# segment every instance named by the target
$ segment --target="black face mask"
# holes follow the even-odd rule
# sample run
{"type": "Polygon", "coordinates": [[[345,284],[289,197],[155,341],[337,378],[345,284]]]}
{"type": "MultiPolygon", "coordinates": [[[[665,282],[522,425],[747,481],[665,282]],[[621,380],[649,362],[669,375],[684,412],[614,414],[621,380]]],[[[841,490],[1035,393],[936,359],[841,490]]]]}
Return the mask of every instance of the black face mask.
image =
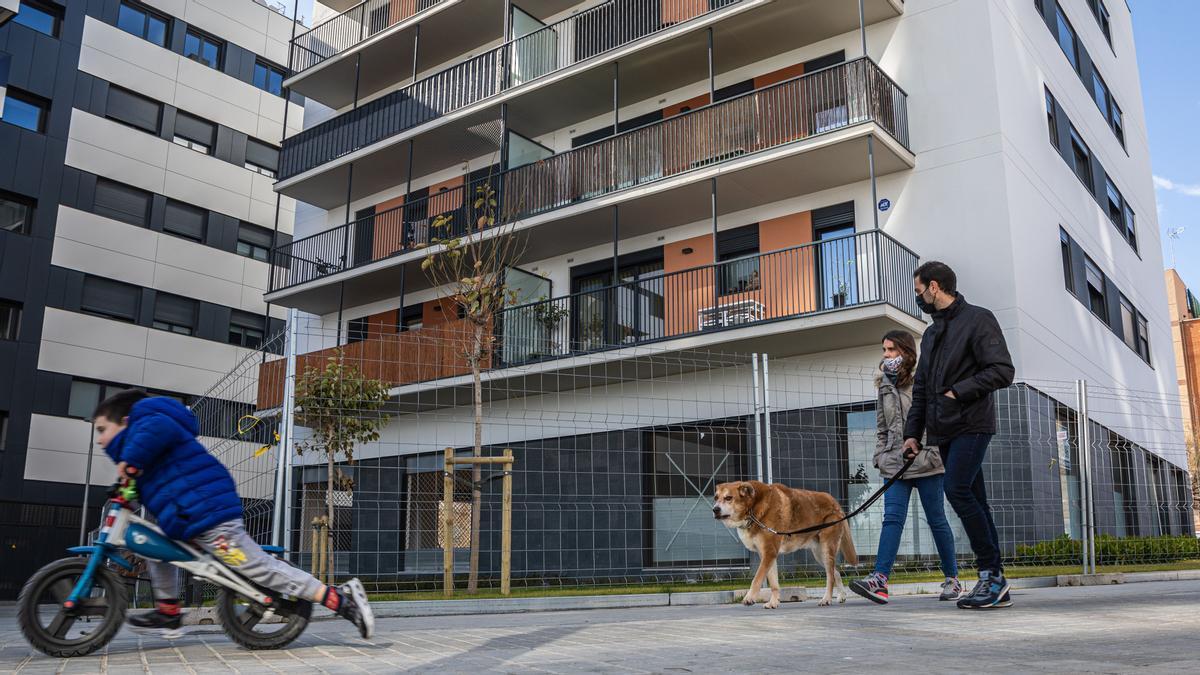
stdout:
{"type": "Polygon", "coordinates": [[[923,313],[932,315],[937,310],[935,305],[924,300],[920,293],[915,296],[918,307],[923,313]]]}

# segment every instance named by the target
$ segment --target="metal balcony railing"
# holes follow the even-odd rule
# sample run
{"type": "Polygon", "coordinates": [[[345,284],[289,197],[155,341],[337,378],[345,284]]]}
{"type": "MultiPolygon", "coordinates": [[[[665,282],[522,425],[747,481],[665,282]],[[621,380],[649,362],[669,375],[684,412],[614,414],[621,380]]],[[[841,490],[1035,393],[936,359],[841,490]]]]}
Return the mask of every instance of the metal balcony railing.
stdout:
{"type": "Polygon", "coordinates": [[[905,92],[873,62],[865,58],[827,68],[645,126],[399,206],[279,247],[273,253],[272,291],[306,283],[429,244],[430,222],[439,215],[449,215],[451,224],[461,228],[485,215],[474,209],[475,196],[484,184],[495,193],[499,204],[494,215],[498,223],[509,223],[605,195],[864,123],[875,122],[907,148],[908,132],[905,92]]]}
{"type": "Polygon", "coordinates": [[[359,44],[391,27],[441,3],[446,0],[367,0],[295,37],[291,44],[292,55],[291,66],[293,74],[299,74],[359,44]]]}
{"type": "MultiPolygon", "coordinates": [[[[511,89],[678,25],[749,0],[612,0],[521,37],[364,104],[284,140],[281,155],[279,178],[287,179],[355,151],[511,89]]],[[[356,29],[365,36],[372,25],[349,18],[326,31],[330,33],[354,35],[356,29]]],[[[303,48],[305,54],[330,53],[321,59],[334,55],[333,49],[306,44],[303,48]]],[[[346,14],[373,5],[388,5],[380,0],[369,0],[346,14]]],[[[330,45],[345,43],[329,36],[330,45]]],[[[317,31],[341,17],[313,29],[317,31]]],[[[391,0],[392,5],[405,3],[391,0]]]]}
{"type": "Polygon", "coordinates": [[[920,314],[911,291],[912,276],[920,257],[885,233],[874,230],[676,272],[647,275],[633,281],[503,310],[497,323],[496,368],[649,343],[858,306],[886,303],[918,318],[920,314]]]}

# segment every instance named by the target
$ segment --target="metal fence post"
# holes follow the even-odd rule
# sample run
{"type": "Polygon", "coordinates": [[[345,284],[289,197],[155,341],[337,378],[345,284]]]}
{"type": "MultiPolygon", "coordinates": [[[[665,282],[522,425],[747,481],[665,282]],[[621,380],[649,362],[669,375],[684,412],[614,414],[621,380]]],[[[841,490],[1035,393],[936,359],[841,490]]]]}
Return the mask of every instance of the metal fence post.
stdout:
{"type": "MultiPolygon", "coordinates": [[[[297,347],[296,342],[298,315],[298,310],[293,308],[288,311],[285,345],[285,357],[286,361],[283,397],[281,405],[280,432],[274,507],[272,541],[273,545],[288,548],[285,544],[286,538],[290,538],[292,522],[291,509],[291,460],[293,443],[295,398],[296,358],[297,347]]],[[[285,557],[290,560],[290,552],[285,551],[285,557]]]]}
{"type": "Polygon", "coordinates": [[[752,373],[754,436],[754,445],[756,464],[756,478],[764,483],[763,458],[763,437],[761,415],[761,405],[760,401],[761,389],[759,371],[759,355],[755,352],[752,356],[752,373]]]}
{"type": "Polygon", "coordinates": [[[771,413],[769,393],[769,355],[764,353],[761,357],[762,363],[762,374],[764,429],[766,476],[766,483],[773,484],[772,450],[771,427],[771,413]]]}
{"type": "Polygon", "coordinates": [[[1088,411],[1087,381],[1078,379],[1076,386],[1078,417],[1077,416],[1080,462],[1080,495],[1082,519],[1081,528],[1082,539],[1081,544],[1082,570],[1083,574],[1095,574],[1094,526],[1095,512],[1092,489],[1090,425],[1088,411]]]}

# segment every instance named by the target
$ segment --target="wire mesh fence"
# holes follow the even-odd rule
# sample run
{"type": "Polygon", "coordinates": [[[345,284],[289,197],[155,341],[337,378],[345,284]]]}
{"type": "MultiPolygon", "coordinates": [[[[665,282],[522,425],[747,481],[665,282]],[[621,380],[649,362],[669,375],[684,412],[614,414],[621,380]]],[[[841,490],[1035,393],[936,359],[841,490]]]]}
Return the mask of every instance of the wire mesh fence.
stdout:
{"type": "MultiPolygon", "coordinates": [[[[332,577],[358,576],[375,592],[392,593],[440,589],[445,528],[451,522],[455,583],[498,586],[502,558],[500,469],[455,469],[449,520],[443,496],[444,449],[472,456],[477,432],[482,455],[514,451],[511,558],[513,587],[607,586],[747,580],[758,560],[712,513],[714,486],[728,481],[757,480],[830,493],[847,512],[864,503],[884,482],[873,459],[879,441],[877,347],[814,355],[734,354],[617,344],[548,361],[509,365],[486,350],[479,362],[478,408],[471,368],[471,330],[460,321],[419,327],[385,323],[361,326],[352,336],[313,319],[293,321],[294,364],[291,396],[284,336],[277,337],[258,358],[244,362],[194,408],[208,436],[223,439],[213,450],[234,472],[247,505],[248,530],[265,543],[277,532],[295,564],[313,569],[321,537],[329,536],[332,577]],[[304,427],[319,405],[340,411],[346,420],[373,417],[378,437],[353,447],[354,463],[321,453],[322,432],[304,427]],[[368,414],[351,393],[315,401],[302,390],[328,364],[338,364],[339,391],[357,392],[373,381],[384,394],[368,414]],[[312,525],[331,508],[334,514],[328,534],[312,525]],[[299,455],[280,451],[295,444],[319,449],[299,455]],[[478,551],[478,570],[471,573],[471,546],[478,551]]],[[[1089,557],[1096,567],[1171,565],[1200,567],[1180,398],[1169,395],[1024,377],[993,396],[998,423],[982,471],[1006,567],[1046,567],[1046,573],[1079,572],[1089,557]]],[[[921,499],[910,497],[895,572],[933,572],[944,568],[921,499]]],[[[861,573],[871,570],[885,520],[882,500],[850,521],[861,573]]],[[[817,562],[804,552],[784,556],[779,566],[785,577],[820,576],[817,562]]],[[[945,504],[960,567],[975,565],[967,536],[949,504],[945,504]]]]}

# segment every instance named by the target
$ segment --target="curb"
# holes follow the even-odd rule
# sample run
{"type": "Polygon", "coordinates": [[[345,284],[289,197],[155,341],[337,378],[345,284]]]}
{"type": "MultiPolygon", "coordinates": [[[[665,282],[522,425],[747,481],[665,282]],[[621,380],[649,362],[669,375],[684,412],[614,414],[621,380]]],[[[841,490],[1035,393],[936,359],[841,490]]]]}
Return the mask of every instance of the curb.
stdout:
{"type": "MultiPolygon", "coordinates": [[[[742,601],[746,590],[718,591],[525,598],[406,601],[388,601],[372,603],[377,618],[410,618],[448,616],[639,608],[675,606],[710,606],[727,605],[742,601]]],[[[1012,579],[1009,586],[1015,589],[1091,586],[1132,583],[1200,580],[1200,570],[1032,577],[1012,579]]],[[[940,582],[892,584],[889,591],[892,596],[935,595],[941,593],[940,582]]],[[[215,609],[198,608],[186,612],[184,625],[207,625],[216,623],[215,609]]],[[[813,589],[797,586],[781,586],[781,602],[798,602],[814,599],[813,589]]],[[[326,620],[334,618],[333,613],[321,606],[314,606],[313,620],[326,620]]],[[[764,603],[767,594],[763,593],[757,600],[764,603]]]]}

